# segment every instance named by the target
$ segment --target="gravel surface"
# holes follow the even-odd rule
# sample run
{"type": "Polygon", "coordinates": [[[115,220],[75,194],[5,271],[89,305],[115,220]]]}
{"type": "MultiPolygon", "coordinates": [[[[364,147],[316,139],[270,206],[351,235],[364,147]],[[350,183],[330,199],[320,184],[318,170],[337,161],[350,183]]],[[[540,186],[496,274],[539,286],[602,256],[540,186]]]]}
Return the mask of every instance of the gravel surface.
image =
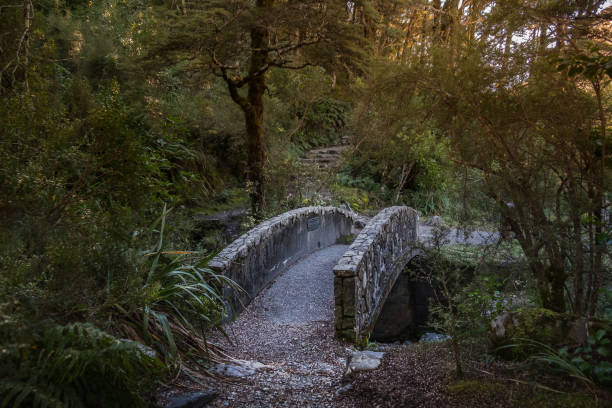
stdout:
{"type": "Polygon", "coordinates": [[[295,324],[302,325],[312,322],[333,321],[333,268],[337,262],[348,249],[348,245],[335,245],[319,251],[306,257],[292,267],[279,277],[269,289],[263,293],[259,302],[255,302],[251,308],[259,308],[255,311],[266,319],[278,324],[295,324]]]}
{"type": "Polygon", "coordinates": [[[210,406],[217,407],[334,407],[335,390],[342,386],[341,379],[346,365],[344,344],[334,338],[333,315],[333,267],[349,246],[335,245],[309,255],[281,275],[268,289],[261,293],[235,321],[227,325],[225,329],[233,343],[221,338],[217,339],[229,355],[239,359],[260,362],[270,367],[258,371],[253,375],[234,382],[219,382],[216,386],[219,395],[210,406]]]}

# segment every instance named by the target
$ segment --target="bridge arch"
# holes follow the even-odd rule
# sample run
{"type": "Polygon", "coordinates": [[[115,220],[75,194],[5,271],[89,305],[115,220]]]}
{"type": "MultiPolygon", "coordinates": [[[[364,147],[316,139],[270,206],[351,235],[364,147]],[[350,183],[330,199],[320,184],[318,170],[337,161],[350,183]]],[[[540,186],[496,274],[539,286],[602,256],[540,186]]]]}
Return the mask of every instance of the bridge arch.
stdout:
{"type": "Polygon", "coordinates": [[[384,209],[369,222],[334,268],[335,328],[337,336],[353,342],[364,342],[372,331],[385,302],[403,268],[418,253],[415,247],[418,231],[418,216],[416,210],[405,206],[397,206],[384,209]]]}
{"type": "Polygon", "coordinates": [[[265,221],[241,236],[234,241],[209,262],[209,267],[215,272],[229,277],[244,289],[245,293],[238,293],[230,288],[223,288],[223,295],[231,307],[229,312],[238,311],[247,306],[256,295],[285,270],[301,258],[317,250],[336,243],[339,237],[354,233],[359,218],[357,214],[340,208],[328,206],[313,206],[292,210],[265,221]]]}

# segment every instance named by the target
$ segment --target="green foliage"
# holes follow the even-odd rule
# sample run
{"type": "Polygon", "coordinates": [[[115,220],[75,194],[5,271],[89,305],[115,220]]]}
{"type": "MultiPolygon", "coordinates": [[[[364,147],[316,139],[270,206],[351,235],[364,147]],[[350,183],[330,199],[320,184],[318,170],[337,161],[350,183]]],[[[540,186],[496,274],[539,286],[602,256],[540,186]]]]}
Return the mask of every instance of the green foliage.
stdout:
{"type": "Polygon", "coordinates": [[[346,105],[339,101],[327,98],[296,108],[295,116],[303,123],[300,129],[293,137],[293,143],[298,152],[304,152],[312,148],[332,145],[338,142],[346,120],[346,105]]]}
{"type": "Polygon", "coordinates": [[[545,308],[537,307],[522,307],[512,313],[513,324],[506,328],[506,332],[504,337],[500,339],[494,338],[492,345],[493,350],[498,354],[506,358],[517,359],[524,359],[533,354],[532,344],[546,344],[557,347],[568,343],[571,330],[575,324],[575,318],[571,316],[555,312],[545,308]],[[521,343],[515,344],[513,339],[530,339],[525,344],[521,343]]]}
{"type": "Polygon", "coordinates": [[[603,319],[610,321],[612,321],[612,291],[605,287],[600,290],[600,312],[603,319]]]}
{"type": "Polygon", "coordinates": [[[588,336],[586,344],[572,349],[565,347],[559,350],[554,358],[549,361],[541,360],[560,366],[562,369],[567,367],[568,361],[582,373],[582,375],[601,385],[612,386],[612,348],[610,338],[606,330],[600,329],[595,334],[588,336]],[[559,359],[563,360],[563,364],[559,364],[559,359]]]}
{"type": "Polygon", "coordinates": [[[387,201],[402,202],[412,206],[427,214],[447,212],[449,204],[449,188],[458,181],[450,177],[452,168],[449,164],[450,147],[447,139],[443,135],[440,124],[431,118],[431,108],[427,94],[422,94],[414,88],[414,81],[418,80],[422,68],[405,66],[386,61],[378,61],[374,66],[368,82],[362,87],[356,87],[358,102],[351,119],[351,126],[359,130],[359,153],[352,158],[348,172],[354,178],[369,177],[385,188],[387,201]]]}
{"type": "MultiPolygon", "coordinates": [[[[90,103],[89,109],[69,114],[57,95],[45,94],[36,98],[14,97],[3,98],[0,107],[0,116],[5,124],[0,132],[3,142],[0,146],[0,190],[5,199],[0,202],[0,215],[8,221],[0,226],[0,267],[15,283],[41,279],[58,291],[47,300],[52,303],[56,300],[66,308],[78,303],[89,303],[100,297],[99,289],[108,285],[107,279],[111,268],[118,278],[126,278],[131,268],[131,254],[127,251],[133,232],[143,220],[149,207],[158,197],[167,195],[160,170],[146,153],[151,150],[138,118],[128,108],[120,96],[116,84],[92,96],[81,80],[72,80],[64,97],[75,98],[75,88],[85,89],[82,97],[90,103]],[[73,291],[73,296],[67,296],[61,291],[73,291]]],[[[72,103],[69,98],[66,106],[88,106],[79,99],[72,103]]]]}
{"type": "Polygon", "coordinates": [[[588,337],[586,344],[576,347],[565,347],[557,349],[548,344],[528,338],[517,338],[519,343],[509,344],[505,348],[528,348],[532,350],[531,360],[545,365],[582,382],[593,392],[595,384],[610,386],[612,382],[612,368],[610,342],[606,331],[600,329],[595,334],[588,337]]]}
{"type": "Polygon", "coordinates": [[[574,52],[564,57],[555,57],[551,58],[552,62],[557,64],[558,71],[566,72],[569,77],[581,75],[590,80],[597,80],[604,79],[606,74],[612,80],[612,56],[603,54],[596,44],[588,43],[586,52],[574,52]]]}
{"type": "Polygon", "coordinates": [[[349,204],[354,211],[361,212],[366,212],[372,209],[373,207],[370,194],[366,191],[357,188],[345,187],[341,185],[333,185],[332,190],[334,196],[339,203],[345,202],[349,204]]]}
{"type": "Polygon", "coordinates": [[[0,397],[3,406],[10,407],[30,406],[35,407],[87,407],[91,406],[120,407],[143,407],[148,406],[153,383],[152,378],[164,372],[164,366],[154,357],[148,355],[137,343],[117,339],[89,324],[76,323],[64,326],[52,325],[44,329],[36,329],[32,337],[13,333],[13,338],[17,343],[2,343],[0,353],[0,397]]]}
{"type": "Polygon", "coordinates": [[[147,266],[144,283],[133,297],[115,299],[107,302],[121,313],[121,320],[129,327],[125,334],[153,347],[163,355],[167,364],[178,368],[182,360],[188,360],[191,365],[201,365],[202,360],[211,357],[205,338],[209,329],[218,327],[226,314],[224,302],[220,294],[222,288],[228,287],[238,291],[243,290],[229,278],[216,274],[206,266],[208,258],[198,259],[202,256],[198,252],[165,250],[165,232],[168,212],[165,208],[159,219],[158,239],[153,248],[144,255],[143,266],[147,266]]]}
{"type": "Polygon", "coordinates": [[[346,245],[351,245],[355,238],[355,235],[351,234],[346,234],[348,235],[341,235],[336,241],[337,244],[346,245]]]}
{"type": "Polygon", "coordinates": [[[364,190],[370,192],[377,193],[381,193],[383,189],[379,183],[374,180],[371,176],[367,175],[359,175],[354,177],[348,174],[347,167],[344,167],[341,172],[337,176],[337,181],[340,185],[354,188],[364,190]]]}

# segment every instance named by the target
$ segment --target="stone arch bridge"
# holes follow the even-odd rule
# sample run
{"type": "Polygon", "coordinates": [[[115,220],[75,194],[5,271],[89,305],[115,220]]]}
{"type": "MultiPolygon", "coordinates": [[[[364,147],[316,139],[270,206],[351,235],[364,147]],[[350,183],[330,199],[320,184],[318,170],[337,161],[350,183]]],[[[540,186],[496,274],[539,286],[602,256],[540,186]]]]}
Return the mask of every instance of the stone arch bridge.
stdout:
{"type": "Polygon", "coordinates": [[[414,209],[403,206],[388,207],[369,220],[365,220],[354,212],[334,207],[315,206],[296,209],[267,220],[241,236],[219,253],[208,265],[211,269],[232,279],[243,288],[244,292],[240,293],[226,287],[222,293],[233,311],[239,311],[286,270],[309,255],[340,242],[345,242],[354,236],[353,242],[329,273],[329,279],[333,279],[334,297],[334,317],[336,336],[355,342],[364,342],[373,330],[388,297],[405,265],[418,254],[415,244],[418,234],[418,215],[414,209]]]}

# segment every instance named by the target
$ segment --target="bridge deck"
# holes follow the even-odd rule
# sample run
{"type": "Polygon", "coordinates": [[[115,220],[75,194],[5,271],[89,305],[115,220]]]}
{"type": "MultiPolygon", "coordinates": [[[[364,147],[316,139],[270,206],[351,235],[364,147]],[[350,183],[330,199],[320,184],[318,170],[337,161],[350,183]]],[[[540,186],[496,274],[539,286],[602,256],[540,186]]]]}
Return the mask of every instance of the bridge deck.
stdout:
{"type": "Polygon", "coordinates": [[[303,258],[283,274],[277,278],[273,285],[264,292],[261,301],[256,306],[265,308],[259,311],[265,318],[278,324],[306,324],[310,322],[333,320],[334,297],[333,292],[333,274],[332,269],[348,248],[348,245],[333,245],[303,258]]]}
{"type": "Polygon", "coordinates": [[[225,328],[234,343],[230,345],[225,339],[218,339],[229,354],[236,358],[263,363],[272,367],[257,372],[245,382],[225,384],[212,406],[270,407],[291,406],[333,406],[334,391],[338,388],[345,365],[344,345],[334,338],[334,328],[333,267],[349,247],[345,245],[333,245],[306,256],[276,279],[274,283],[253,300],[245,311],[225,328]]]}

